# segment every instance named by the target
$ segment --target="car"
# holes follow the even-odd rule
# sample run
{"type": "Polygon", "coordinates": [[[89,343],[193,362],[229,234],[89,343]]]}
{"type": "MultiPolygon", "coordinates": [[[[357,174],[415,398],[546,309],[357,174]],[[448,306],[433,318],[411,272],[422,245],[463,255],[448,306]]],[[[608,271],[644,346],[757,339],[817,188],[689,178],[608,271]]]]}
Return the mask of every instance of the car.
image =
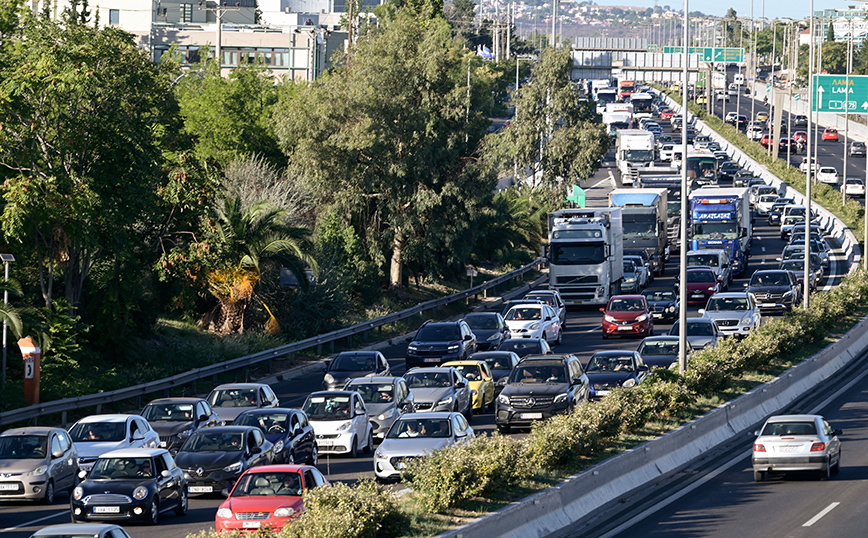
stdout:
{"type": "Polygon", "coordinates": [[[768,217],[772,207],[779,198],[778,194],[763,194],[759,196],[755,205],[756,211],[758,216],[764,217],[768,217]]]}
{"type": "Polygon", "coordinates": [[[859,141],[851,141],[849,147],[848,151],[850,157],[866,157],[866,146],[865,142],[859,141]]]}
{"type": "Polygon", "coordinates": [[[861,197],[865,197],[865,186],[864,181],[860,178],[850,177],[846,177],[844,185],[844,193],[850,196],[861,197]]]}
{"type": "MultiPolygon", "coordinates": [[[[790,259],[803,259],[805,246],[804,239],[804,234],[800,232],[801,241],[793,240],[785,247],[781,257],[776,261],[784,261],[790,259]]],[[[810,239],[810,250],[812,254],[817,256],[820,260],[820,268],[828,268],[830,264],[830,251],[824,249],[824,242],[810,239]]],[[[812,238],[818,235],[812,234],[812,238]]]]}
{"type": "MultiPolygon", "coordinates": [[[[795,131],[792,136],[792,138],[796,144],[800,143],[807,144],[807,131],[795,131]]],[[[807,170],[803,170],[804,173],[807,170]]]]}
{"type": "Polygon", "coordinates": [[[811,172],[812,174],[817,171],[818,165],[816,159],[812,157],[803,157],[799,169],[803,173],[808,173],[809,163],[810,161],[811,172]]]}
{"type": "Polygon", "coordinates": [[[711,296],[720,291],[720,285],[717,279],[717,272],[710,267],[688,267],[686,270],[686,283],[687,300],[688,304],[697,304],[704,305],[711,296]]]}
{"type": "MultiPolygon", "coordinates": [[[[555,310],[562,325],[566,322],[566,306],[557,290],[532,290],[524,297],[527,299],[535,299],[547,304],[555,310]]],[[[628,254],[626,251],[624,255],[628,254]]]]}
{"type": "Polygon", "coordinates": [[[808,123],[808,119],[806,115],[793,115],[793,127],[807,127],[808,123]]]}
{"type": "Polygon", "coordinates": [[[752,187],[750,199],[750,203],[755,206],[758,202],[761,196],[770,194],[776,196],[776,201],[779,197],[778,190],[774,186],[768,185],[763,184],[755,187],[752,187]]]}
{"type": "Polygon", "coordinates": [[[747,128],[748,122],[747,116],[743,114],[738,114],[734,123],[734,124],[737,129],[743,131],[747,128]]]}
{"type": "Polygon", "coordinates": [[[468,324],[463,320],[444,322],[435,322],[428,320],[417,331],[415,335],[407,338],[408,344],[405,359],[405,364],[407,369],[420,366],[435,366],[451,360],[464,360],[477,350],[477,338],[468,324]]]}
{"type": "Polygon", "coordinates": [[[569,412],[577,405],[588,400],[589,394],[589,381],[578,358],[571,354],[559,355],[531,355],[522,360],[513,370],[506,384],[496,400],[495,421],[498,430],[502,433],[509,433],[513,427],[528,428],[535,423],[555,415],[569,412]]]}
{"type": "Polygon", "coordinates": [[[750,180],[756,178],[755,174],[751,171],[742,169],[737,172],[736,173],[733,179],[733,183],[734,187],[746,186],[750,180]]]}
{"type": "Polygon", "coordinates": [[[721,90],[716,92],[715,97],[716,100],[719,101],[729,102],[730,100],[730,95],[725,91],[721,90]]]}
{"type": "Polygon", "coordinates": [[[183,471],[188,494],[207,494],[218,493],[225,496],[245,470],[260,465],[272,464],[273,460],[273,444],[269,441],[258,427],[233,425],[209,428],[198,431],[189,437],[175,456],[175,462],[183,471]]]}
{"type": "Polygon", "coordinates": [[[618,295],[611,297],[606,307],[599,310],[603,312],[602,329],[602,335],[604,339],[614,336],[649,336],[653,334],[653,316],[644,295],[618,295]]]}
{"type": "Polygon", "coordinates": [[[318,453],[345,454],[352,458],[363,452],[370,453],[373,448],[373,428],[370,422],[367,409],[359,392],[343,390],[344,391],[321,391],[311,393],[306,399],[302,407],[309,419],[315,434],[318,453]]]}
{"type": "Polygon", "coordinates": [[[159,435],[159,446],[168,450],[174,455],[189,436],[198,429],[220,425],[220,419],[205,399],[188,397],[162,398],[151,401],[142,410],[141,414],[159,435]]]}
{"type": "Polygon", "coordinates": [[[726,114],[724,121],[729,124],[734,124],[738,116],[738,112],[732,111],[726,114]]]}
{"type": "Polygon", "coordinates": [[[820,182],[833,185],[837,185],[839,182],[839,178],[837,170],[833,167],[824,166],[819,168],[819,170],[817,173],[817,178],[820,182]]]}
{"type": "Polygon", "coordinates": [[[796,153],[798,148],[795,140],[787,137],[782,137],[779,143],[779,150],[782,154],[788,152],[792,154],[796,153]]]}
{"type": "Polygon", "coordinates": [[[641,284],[644,267],[629,259],[623,259],[623,278],[621,286],[621,290],[626,293],[638,293],[641,289],[641,284]]]}
{"type": "Polygon", "coordinates": [[[332,360],[328,361],[323,369],[325,375],[322,384],[322,390],[331,390],[342,389],[350,379],[369,376],[391,376],[389,363],[380,351],[345,351],[337,354],[332,360]]]}
{"type": "Polygon", "coordinates": [[[455,368],[466,379],[472,395],[472,406],[475,413],[481,413],[487,408],[493,411],[495,399],[494,377],[490,371],[487,364],[483,361],[469,359],[465,361],[450,361],[442,366],[455,368]]]}
{"type": "Polygon", "coordinates": [[[530,305],[514,305],[507,313],[504,318],[509,329],[511,338],[539,338],[555,344],[560,344],[562,340],[562,324],[554,309],[546,304],[530,305]]]}
{"type": "Polygon", "coordinates": [[[612,388],[621,387],[629,388],[641,384],[648,375],[649,368],[644,362],[643,358],[637,351],[621,350],[596,351],[588,361],[586,371],[590,386],[590,399],[597,400],[609,394],[612,388]]]}
{"type": "Polygon", "coordinates": [[[78,483],[78,453],[67,431],[60,428],[45,426],[33,426],[9,429],[0,434],[0,500],[36,500],[53,505],[57,492],[70,492],[78,483]]]}
{"type": "Polygon", "coordinates": [[[433,413],[405,415],[393,424],[386,437],[375,453],[373,463],[375,476],[380,480],[399,479],[409,461],[448,447],[468,442],[475,437],[475,432],[462,414],[453,412],[439,412],[433,413]]]}
{"type": "Polygon", "coordinates": [[[653,283],[655,274],[662,274],[661,266],[661,261],[658,255],[650,256],[646,250],[641,248],[626,248],[622,251],[625,257],[629,256],[641,258],[641,263],[647,271],[648,274],[647,283],[653,283]]]}
{"type": "Polygon", "coordinates": [[[498,312],[479,312],[468,314],[463,318],[477,338],[477,350],[480,351],[497,349],[501,342],[509,338],[510,334],[509,330],[502,315],[498,312]]]}
{"type": "Polygon", "coordinates": [[[696,96],[695,101],[696,104],[700,104],[702,105],[707,104],[708,100],[706,95],[704,94],[700,94],[696,96]]]}
{"type": "Polygon", "coordinates": [[[165,448],[124,448],[103,453],[94,463],[89,472],[82,472],[84,480],[74,488],[70,504],[72,523],[83,521],[137,521],[150,525],[157,524],[162,513],[173,510],[179,517],[185,515],[188,509],[188,499],[187,484],[182,470],[177,466],[170,453],[165,448]]]}
{"type": "Polygon", "coordinates": [[[642,289],[646,287],[650,284],[650,275],[642,257],[638,256],[625,255],[623,257],[625,261],[630,261],[634,262],[636,269],[636,278],[638,282],[638,288],[642,289]]]}
{"type": "Polygon", "coordinates": [[[642,340],[637,350],[646,365],[651,369],[658,368],[667,369],[674,363],[678,361],[679,347],[679,337],[663,335],[648,337],[642,340]]]}
{"type": "Polygon", "coordinates": [[[770,226],[776,225],[780,226],[783,208],[789,205],[795,205],[795,201],[794,198],[779,198],[772,206],[769,212],[768,221],[770,226]]]}
{"type": "Polygon", "coordinates": [[[642,293],[644,295],[653,319],[659,319],[665,321],[670,321],[677,318],[680,310],[678,294],[670,290],[647,290],[642,293]]]}
{"type": "Polygon", "coordinates": [[[745,284],[746,290],[758,305],[762,313],[771,312],[786,312],[791,311],[796,300],[796,292],[793,281],[787,271],[777,270],[760,270],[754,272],[749,282],[745,284]]]}
{"type": "Polygon", "coordinates": [[[351,380],[344,389],[357,392],[361,395],[367,409],[374,436],[379,439],[383,439],[395,420],[404,414],[415,412],[415,397],[410,391],[405,379],[401,377],[370,377],[351,380]]]}
{"type": "Polygon", "coordinates": [[[762,428],[755,433],[751,460],[755,481],[762,482],[772,473],[802,472],[806,471],[818,473],[821,478],[827,479],[840,470],[841,454],[841,445],[838,437],[842,432],[833,428],[821,415],[777,415],[768,418],[762,428]]]}
{"type": "Polygon", "coordinates": [[[714,151],[713,154],[716,160],[720,163],[725,161],[729,159],[729,155],[724,151],[714,151]]]}
{"type": "Polygon", "coordinates": [[[820,138],[824,141],[838,141],[839,137],[837,129],[831,128],[825,128],[820,138]]]}
{"type": "Polygon", "coordinates": [[[705,308],[698,311],[703,318],[711,319],[715,321],[719,330],[722,335],[744,337],[761,326],[762,318],[759,308],[752,296],[745,292],[727,292],[716,294],[710,298],[705,308]]]}
{"type": "Polygon", "coordinates": [[[674,113],[671,109],[665,109],[660,112],[660,116],[661,120],[670,120],[674,113]]]}
{"type": "Polygon", "coordinates": [[[87,524],[73,524],[64,524],[52,525],[39,530],[30,536],[30,538],[78,538],[82,537],[93,538],[130,538],[129,534],[119,525],[109,524],[99,524],[95,523],[87,524]]]}
{"type": "Polygon", "coordinates": [[[217,386],[210,393],[206,399],[214,411],[220,418],[224,425],[231,425],[235,418],[242,412],[252,408],[274,408],[279,406],[279,400],[269,385],[264,383],[231,383],[217,386]]]}
{"type": "Polygon", "coordinates": [[[751,140],[756,141],[761,141],[764,136],[764,131],[762,127],[751,126],[747,128],[746,132],[746,136],[751,140]]]}
{"type": "Polygon", "coordinates": [[[755,116],[755,121],[763,123],[767,122],[769,118],[769,114],[766,112],[757,112],[755,116]]]}
{"type": "MultiPolygon", "coordinates": [[[[793,273],[799,286],[804,288],[804,275],[805,271],[804,258],[784,260],[779,263],[779,269],[789,271],[793,273]]],[[[816,271],[821,269],[821,265],[812,263],[809,267],[809,291],[812,292],[816,290],[818,282],[822,280],[822,276],[816,271]]]]}
{"type": "Polygon", "coordinates": [[[283,408],[266,408],[245,411],[236,418],[234,425],[258,427],[265,438],[273,445],[272,451],[271,462],[279,464],[294,464],[300,462],[316,465],[318,461],[318,452],[316,444],[314,431],[306,414],[299,409],[283,408]]]}
{"type": "Polygon", "coordinates": [[[760,143],[763,147],[768,148],[770,144],[774,143],[773,142],[773,135],[769,133],[764,133],[760,139],[760,143]]]}
{"type": "Polygon", "coordinates": [[[516,339],[510,339],[505,341],[498,347],[498,351],[510,351],[515,353],[521,358],[531,355],[551,354],[552,350],[547,341],[539,338],[518,338],[516,339]]]}
{"type": "Polygon", "coordinates": [[[227,532],[269,530],[278,531],[304,511],[303,495],[312,489],[331,486],[329,482],[316,467],[307,465],[269,465],[246,470],[240,477],[216,512],[215,525],[218,533],[227,532]]]}
{"type": "MultiPolygon", "coordinates": [[[[714,320],[707,318],[687,318],[686,323],[686,337],[688,345],[693,349],[701,349],[715,346],[720,338],[723,336],[714,320]]],[[[680,330],[680,320],[674,323],[668,334],[671,336],[679,336],[680,330]]]]}
{"type": "Polygon", "coordinates": [[[537,298],[530,299],[526,298],[521,299],[517,299],[505,301],[501,310],[501,315],[505,316],[513,306],[519,305],[523,305],[532,304],[532,305],[543,304],[544,302],[537,298]]]}
{"type": "Polygon", "coordinates": [[[796,224],[804,222],[807,211],[807,209],[804,205],[798,204],[794,204],[792,205],[784,206],[781,215],[781,230],[780,234],[781,240],[787,240],[793,229],[796,224]]]}
{"type": "Polygon", "coordinates": [[[736,173],[741,170],[741,166],[737,162],[731,161],[725,161],[720,164],[718,171],[720,179],[725,179],[734,180],[736,173]]]}
{"type": "Polygon", "coordinates": [[[76,448],[78,455],[78,463],[80,470],[89,471],[99,456],[104,453],[114,450],[126,448],[154,448],[159,446],[160,440],[158,433],[153,429],[145,418],[139,415],[125,414],[104,414],[85,417],[73,424],[68,430],[70,437],[76,448]]]}
{"type": "Polygon", "coordinates": [[[658,159],[661,161],[671,162],[675,156],[676,150],[675,144],[671,143],[668,143],[661,146],[658,151],[658,159]]]}
{"type": "Polygon", "coordinates": [[[691,250],[686,253],[686,261],[688,267],[710,267],[715,273],[721,291],[726,291],[733,281],[732,266],[731,260],[728,251],[721,249],[701,249],[697,250],[691,250]]]}
{"type": "Polygon", "coordinates": [[[410,390],[413,394],[416,412],[459,412],[469,419],[473,417],[472,394],[467,381],[456,368],[448,367],[439,367],[435,368],[415,368],[405,373],[404,377],[410,390]]]}
{"type": "MultiPolygon", "coordinates": [[[[491,351],[487,352],[478,352],[471,356],[469,360],[475,360],[484,361],[488,366],[495,381],[495,399],[499,394],[505,385],[511,371],[518,363],[522,359],[515,352],[509,351],[491,351]]],[[[521,341],[526,343],[526,340],[521,341]]]]}

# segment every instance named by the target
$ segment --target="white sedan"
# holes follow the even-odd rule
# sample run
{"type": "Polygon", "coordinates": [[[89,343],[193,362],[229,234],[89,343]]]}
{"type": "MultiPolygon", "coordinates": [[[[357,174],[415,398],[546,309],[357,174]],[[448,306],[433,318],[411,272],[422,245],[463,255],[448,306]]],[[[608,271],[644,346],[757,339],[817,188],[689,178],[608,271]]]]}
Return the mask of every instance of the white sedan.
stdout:
{"type": "Polygon", "coordinates": [[[512,307],[506,314],[504,318],[509,329],[511,338],[539,338],[551,343],[559,344],[562,339],[562,328],[560,320],[556,312],[548,304],[519,304],[512,307]]]}
{"type": "Polygon", "coordinates": [[[832,167],[820,167],[817,173],[817,179],[821,182],[832,185],[837,185],[839,181],[839,177],[836,168],[832,167]]]}
{"type": "Polygon", "coordinates": [[[759,196],[755,205],[758,216],[768,216],[770,212],[771,208],[774,204],[780,197],[776,194],[763,194],[759,196]]]}
{"type": "Polygon", "coordinates": [[[853,196],[860,196],[860,197],[865,195],[865,185],[862,179],[858,178],[851,177],[847,177],[845,181],[845,194],[853,196]]]}
{"type": "Polygon", "coordinates": [[[840,468],[841,446],[838,437],[841,432],[832,428],[821,415],[782,415],[770,417],[760,431],[756,432],[757,437],[753,444],[752,463],[755,481],[763,481],[768,474],[776,472],[813,471],[819,473],[821,478],[827,479],[840,468]]]}

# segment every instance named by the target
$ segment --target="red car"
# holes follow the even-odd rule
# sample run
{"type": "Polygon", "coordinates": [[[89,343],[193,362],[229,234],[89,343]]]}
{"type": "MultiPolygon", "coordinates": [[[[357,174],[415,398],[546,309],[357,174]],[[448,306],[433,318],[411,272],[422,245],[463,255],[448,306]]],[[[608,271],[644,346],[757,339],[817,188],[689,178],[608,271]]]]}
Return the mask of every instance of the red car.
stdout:
{"type": "Polygon", "coordinates": [[[715,271],[709,267],[689,267],[686,272],[686,282],[687,300],[688,304],[698,304],[705,305],[710,297],[719,291],[720,288],[715,271]]]}
{"type": "Polygon", "coordinates": [[[773,137],[769,134],[764,134],[761,139],[760,142],[763,147],[768,147],[773,137]]]}
{"type": "Polygon", "coordinates": [[[306,490],[329,485],[329,483],[316,467],[306,465],[269,465],[250,468],[240,476],[228,497],[220,506],[217,512],[215,521],[217,532],[242,531],[257,531],[263,528],[268,528],[278,531],[294,517],[304,511],[302,495],[306,490]]]}
{"type": "Polygon", "coordinates": [[[674,115],[674,111],[670,109],[665,109],[660,112],[660,116],[661,120],[671,120],[672,116],[674,115]]]}
{"type": "Polygon", "coordinates": [[[825,140],[834,141],[838,141],[839,139],[837,130],[832,128],[826,128],[823,132],[822,136],[822,140],[827,141],[825,140]]]}
{"type": "Polygon", "coordinates": [[[602,324],[602,334],[604,339],[614,336],[630,335],[635,336],[653,336],[653,317],[644,295],[618,295],[612,297],[606,307],[599,310],[604,313],[602,324]]]}
{"type": "Polygon", "coordinates": [[[802,142],[803,144],[807,144],[807,132],[803,131],[798,131],[794,132],[792,137],[795,143],[802,142]]]}

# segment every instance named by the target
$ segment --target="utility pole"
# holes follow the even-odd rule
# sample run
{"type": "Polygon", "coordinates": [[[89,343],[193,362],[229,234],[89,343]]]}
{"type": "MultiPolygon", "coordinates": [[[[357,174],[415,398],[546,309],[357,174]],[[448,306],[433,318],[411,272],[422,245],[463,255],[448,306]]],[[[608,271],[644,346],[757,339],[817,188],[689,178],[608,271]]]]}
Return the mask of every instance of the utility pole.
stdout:
{"type": "Polygon", "coordinates": [[[688,6],[689,0],[684,0],[684,31],[683,64],[683,82],[681,86],[682,96],[682,123],[681,127],[682,143],[680,240],[679,255],[679,301],[682,306],[679,310],[679,329],[678,341],[679,373],[683,376],[687,367],[687,338],[686,334],[687,312],[687,286],[686,268],[687,264],[687,220],[688,210],[687,201],[688,197],[687,156],[687,127],[689,122],[688,97],[688,67],[689,63],[688,46],[688,15],[689,11],[688,6]]]}
{"type": "Polygon", "coordinates": [[[215,55],[218,63],[218,72],[222,72],[222,66],[223,62],[222,53],[222,26],[223,16],[230,11],[238,11],[242,8],[237,5],[221,5],[219,4],[215,7],[208,6],[207,1],[199,1],[199,9],[206,11],[214,12],[216,14],[217,24],[217,39],[215,55]]]}
{"type": "Polygon", "coordinates": [[[810,258],[810,221],[812,212],[811,199],[812,184],[811,177],[814,164],[810,160],[812,142],[816,143],[811,136],[811,123],[814,119],[813,114],[813,96],[814,84],[813,80],[814,66],[814,0],[810,0],[810,32],[811,38],[809,47],[808,94],[808,112],[807,140],[808,146],[807,150],[808,160],[806,175],[806,209],[805,258],[806,260],[803,278],[804,287],[803,294],[803,306],[806,311],[809,307],[809,265],[807,262],[810,258]]]}

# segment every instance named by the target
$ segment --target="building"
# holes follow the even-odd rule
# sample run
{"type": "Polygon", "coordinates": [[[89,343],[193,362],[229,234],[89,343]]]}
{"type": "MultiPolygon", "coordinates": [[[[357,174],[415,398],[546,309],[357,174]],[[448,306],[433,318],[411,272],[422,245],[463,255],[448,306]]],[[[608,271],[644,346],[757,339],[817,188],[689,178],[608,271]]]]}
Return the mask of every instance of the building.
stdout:
{"type": "Polygon", "coordinates": [[[829,23],[831,23],[836,41],[847,41],[852,39],[854,43],[860,43],[868,37],[868,2],[857,5],[852,5],[846,10],[830,9],[815,11],[814,15],[818,22],[818,33],[824,40],[828,35],[829,23]]]}

